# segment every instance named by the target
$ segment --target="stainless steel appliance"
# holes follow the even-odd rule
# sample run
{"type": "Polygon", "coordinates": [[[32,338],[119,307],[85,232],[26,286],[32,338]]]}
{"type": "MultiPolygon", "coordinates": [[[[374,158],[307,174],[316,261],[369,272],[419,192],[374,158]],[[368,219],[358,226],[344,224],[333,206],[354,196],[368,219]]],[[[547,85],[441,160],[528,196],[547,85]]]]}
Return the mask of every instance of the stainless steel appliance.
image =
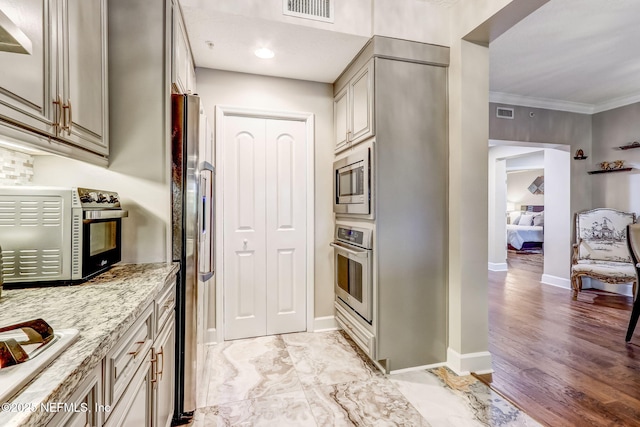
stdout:
{"type": "Polygon", "coordinates": [[[114,192],[82,188],[69,188],[22,186],[0,187],[0,243],[2,250],[4,287],[32,285],[43,282],[56,283],[81,282],[104,271],[121,259],[121,219],[128,216],[128,212],[122,209],[118,194],[114,192]]]}
{"type": "Polygon", "coordinates": [[[211,278],[214,272],[213,242],[214,232],[214,169],[210,164],[200,161],[199,150],[199,122],[200,100],[197,96],[174,94],[172,98],[172,194],[173,260],[179,262],[180,266],[176,303],[176,383],[174,424],[184,424],[191,421],[196,408],[197,302],[197,293],[198,279],[205,281],[211,278]]]}
{"type": "Polygon", "coordinates": [[[334,162],[334,212],[338,215],[346,216],[365,217],[372,220],[374,213],[372,200],[373,170],[373,151],[371,146],[362,146],[346,156],[334,162]]]}
{"type": "Polygon", "coordinates": [[[366,321],[371,323],[372,319],[372,239],[373,230],[338,224],[335,231],[335,241],[329,244],[334,248],[335,266],[335,275],[334,282],[336,295],[366,321]]]}

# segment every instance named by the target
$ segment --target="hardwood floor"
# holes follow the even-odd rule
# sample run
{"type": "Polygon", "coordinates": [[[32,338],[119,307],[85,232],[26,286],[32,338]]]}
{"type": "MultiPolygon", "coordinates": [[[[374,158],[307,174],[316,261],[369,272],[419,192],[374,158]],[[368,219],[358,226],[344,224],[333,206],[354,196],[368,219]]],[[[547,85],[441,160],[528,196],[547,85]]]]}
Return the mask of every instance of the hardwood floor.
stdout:
{"type": "Polygon", "coordinates": [[[509,254],[509,272],[489,272],[489,312],[490,340],[489,349],[493,356],[494,374],[479,376],[499,392],[539,422],[548,426],[640,426],[640,328],[636,329],[632,343],[626,344],[624,340],[632,303],[631,298],[596,290],[583,290],[576,301],[572,301],[569,290],[539,284],[542,272],[541,256],[509,254]]]}

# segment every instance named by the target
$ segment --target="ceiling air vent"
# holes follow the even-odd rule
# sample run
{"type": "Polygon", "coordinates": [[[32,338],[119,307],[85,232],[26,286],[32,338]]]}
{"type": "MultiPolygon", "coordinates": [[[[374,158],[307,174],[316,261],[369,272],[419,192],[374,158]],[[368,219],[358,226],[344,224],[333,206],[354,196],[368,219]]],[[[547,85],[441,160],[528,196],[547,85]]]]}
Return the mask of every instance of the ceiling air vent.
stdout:
{"type": "Polygon", "coordinates": [[[514,109],[512,108],[497,107],[497,111],[496,115],[498,118],[509,119],[513,119],[514,117],[514,109]]]}
{"type": "Polygon", "coordinates": [[[283,0],[283,14],[291,16],[333,23],[334,19],[333,6],[333,0],[283,0]]]}

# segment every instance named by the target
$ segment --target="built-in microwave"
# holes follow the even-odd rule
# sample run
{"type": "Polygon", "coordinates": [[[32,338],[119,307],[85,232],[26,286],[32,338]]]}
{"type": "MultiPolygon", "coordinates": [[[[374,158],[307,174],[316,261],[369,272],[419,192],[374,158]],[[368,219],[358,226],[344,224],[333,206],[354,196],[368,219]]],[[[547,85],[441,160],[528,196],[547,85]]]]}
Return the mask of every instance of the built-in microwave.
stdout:
{"type": "Polygon", "coordinates": [[[338,215],[359,217],[373,219],[374,212],[372,200],[373,168],[373,152],[371,146],[364,146],[342,158],[334,162],[334,212],[338,215]]]}
{"type": "Polygon", "coordinates": [[[0,187],[0,245],[2,249],[2,267],[5,287],[36,285],[40,283],[59,284],[81,282],[106,270],[115,263],[120,261],[122,248],[121,239],[122,230],[121,219],[128,216],[128,211],[121,209],[118,193],[91,189],[24,186],[0,187]]]}

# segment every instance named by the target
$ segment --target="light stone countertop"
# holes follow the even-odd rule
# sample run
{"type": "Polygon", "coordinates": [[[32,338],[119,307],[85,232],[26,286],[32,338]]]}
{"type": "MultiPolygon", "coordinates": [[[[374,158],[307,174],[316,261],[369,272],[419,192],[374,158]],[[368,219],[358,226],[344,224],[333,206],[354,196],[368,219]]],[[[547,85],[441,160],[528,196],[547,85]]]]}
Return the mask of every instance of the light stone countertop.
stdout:
{"type": "MultiPolygon", "coordinates": [[[[99,363],[114,345],[177,272],[179,268],[178,263],[157,263],[153,264],[118,264],[106,272],[80,285],[17,289],[3,289],[0,299],[0,327],[41,317],[55,329],[78,329],[80,333],[77,340],[69,347],[18,394],[10,401],[17,404],[36,405],[39,409],[41,403],[70,403],[69,399],[78,386],[99,363]]],[[[0,426],[42,426],[56,414],[38,411],[32,412],[0,412],[0,426]]]]}

